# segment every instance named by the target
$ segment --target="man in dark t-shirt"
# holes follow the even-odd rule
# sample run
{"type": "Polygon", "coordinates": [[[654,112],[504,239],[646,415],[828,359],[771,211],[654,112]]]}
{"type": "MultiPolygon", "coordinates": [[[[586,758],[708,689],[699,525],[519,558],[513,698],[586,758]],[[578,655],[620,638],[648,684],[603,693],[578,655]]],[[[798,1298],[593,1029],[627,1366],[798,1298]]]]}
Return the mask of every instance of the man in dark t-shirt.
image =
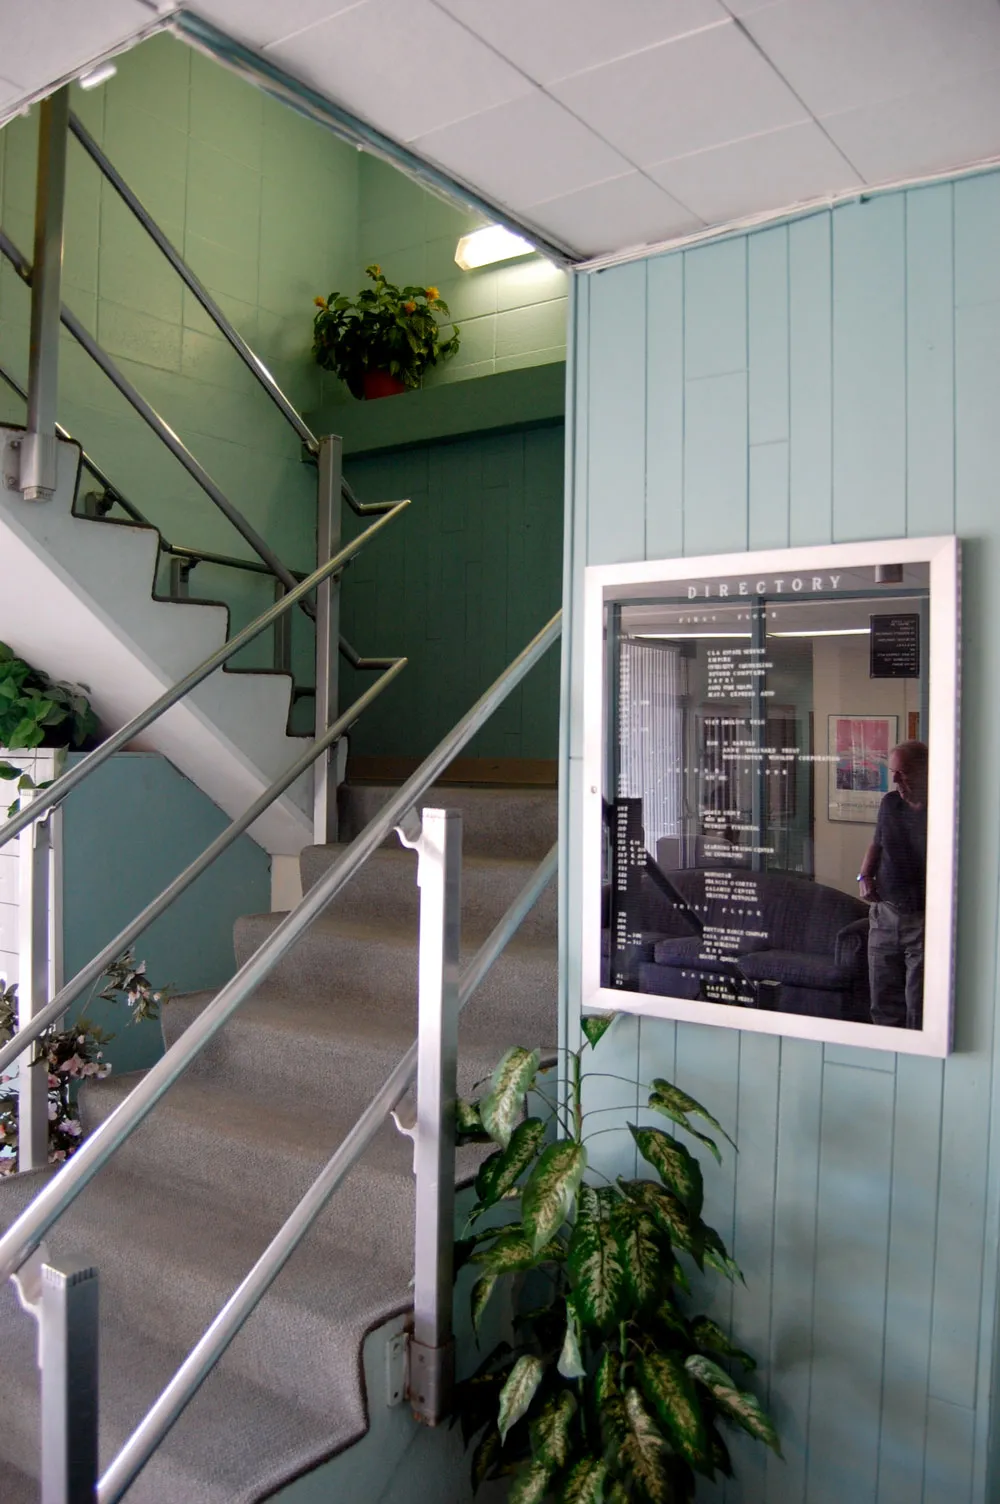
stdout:
{"type": "Polygon", "coordinates": [[[889,755],[889,773],[895,788],[881,800],[873,840],[864,857],[858,877],[861,897],[870,902],[868,953],[872,1022],[877,1024],[915,1029],[922,1028],[928,765],[928,751],[924,742],[902,742],[889,755]]]}

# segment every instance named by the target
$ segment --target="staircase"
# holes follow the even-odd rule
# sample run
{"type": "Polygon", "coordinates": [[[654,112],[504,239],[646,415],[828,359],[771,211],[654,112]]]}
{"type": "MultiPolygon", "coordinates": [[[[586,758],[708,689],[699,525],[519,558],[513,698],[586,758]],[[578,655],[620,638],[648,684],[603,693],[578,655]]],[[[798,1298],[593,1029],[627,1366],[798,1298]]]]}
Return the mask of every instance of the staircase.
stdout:
{"type": "MultiPolygon", "coordinates": [[[[415,854],[389,842],[378,850],[79,1199],[48,1240],[51,1254],[95,1263],[101,1278],[101,1468],[117,1452],[416,1035],[418,893],[415,854]]],[[[387,1124],[126,1497],[135,1504],[250,1504],[360,1440],[385,1395],[363,1391],[361,1355],[365,1335],[409,1308],[414,1236],[411,1144],[387,1124]]],[[[473,954],[556,838],[555,792],[442,787],[422,802],[463,811],[463,958],[473,954]]],[[[548,889],[464,1011],[460,1031],[460,1091],[468,1092],[511,1043],[552,1044],[556,1036],[556,899],[548,889]]],[[[5,1504],[36,1504],[39,1430],[35,1330],[8,1283],[0,1289],[0,1369],[4,1404],[0,1440],[0,1496],[5,1504]]],[[[343,787],[340,832],[349,842],[390,796],[389,788],[343,787]]],[[[82,1103],[85,1127],[94,1128],[122,1102],[136,1078],[125,1076],[87,1085],[82,1103]]],[[[0,1226],[7,1228],[48,1174],[40,1171],[0,1183],[0,1226]]],[[[273,931],[281,915],[252,915],[236,922],[236,961],[243,963],[273,931]]],[[[172,1001],[162,1021],[171,1044],[210,1000],[207,994],[172,1001]]],[[[313,887],[343,847],[307,847],[299,857],[304,889],[313,887]]],[[[370,1500],[350,1488],[328,1495],[361,1504],[391,1499],[380,1487],[370,1500]]],[[[460,1152],[460,1175],[472,1172],[478,1150],[460,1152]]]]}

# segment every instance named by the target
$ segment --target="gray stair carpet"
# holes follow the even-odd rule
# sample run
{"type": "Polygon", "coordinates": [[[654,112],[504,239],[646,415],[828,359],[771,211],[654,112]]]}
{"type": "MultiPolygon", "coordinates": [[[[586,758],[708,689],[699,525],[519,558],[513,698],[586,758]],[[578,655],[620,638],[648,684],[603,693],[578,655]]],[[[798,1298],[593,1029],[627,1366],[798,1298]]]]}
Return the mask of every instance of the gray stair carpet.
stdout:
{"type": "MultiPolygon", "coordinates": [[[[417,857],[393,839],[381,847],[78,1200],[47,1241],[52,1257],[90,1261],[99,1269],[101,1309],[101,1466],[105,1468],[286,1218],[414,1037],[416,1020],[417,857]]],[[[359,1439],[367,1427],[360,1358],[364,1336],[411,1303],[414,1218],[411,1145],[388,1122],[128,1495],[131,1504],[250,1504],[359,1439]]],[[[556,838],[555,793],[445,788],[431,791],[425,804],[463,809],[463,957],[470,958],[556,838]]],[[[556,897],[551,886],[465,1011],[460,1028],[460,1087],[470,1091],[511,1043],[552,1044],[556,1034],[556,897]]],[[[5,1416],[0,1432],[0,1497],[4,1504],[34,1504],[38,1497],[38,1389],[34,1329],[9,1284],[0,1291],[0,1363],[5,1416]]],[[[123,1076],[87,1085],[81,1106],[90,1131],[120,1105],[138,1078],[123,1076]]],[[[388,788],[343,789],[342,834],[351,840],[392,792],[388,788]]],[[[0,1181],[0,1226],[9,1226],[51,1171],[0,1181]]],[[[236,960],[242,964],[273,931],[281,915],[242,917],[235,927],[236,960]]],[[[175,999],[164,1012],[164,1033],[169,1046],[211,999],[205,994],[175,999]]],[[[307,848],[300,861],[305,888],[316,883],[344,846],[307,848]]],[[[460,1176],[475,1168],[474,1150],[460,1154],[460,1176]]]]}

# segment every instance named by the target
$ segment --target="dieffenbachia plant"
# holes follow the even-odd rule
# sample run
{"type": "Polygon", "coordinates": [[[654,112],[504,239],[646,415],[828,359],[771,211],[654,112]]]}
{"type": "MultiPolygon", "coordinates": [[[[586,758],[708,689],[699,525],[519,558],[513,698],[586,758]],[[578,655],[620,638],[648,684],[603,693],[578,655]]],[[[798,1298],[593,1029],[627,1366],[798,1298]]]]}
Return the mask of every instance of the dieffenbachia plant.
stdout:
{"type": "MultiPolygon", "coordinates": [[[[525,1310],[515,1319],[515,1343],[501,1343],[458,1391],[457,1410],[467,1442],[479,1437],[473,1457],[473,1484],[508,1474],[508,1504],[626,1504],[685,1504],[695,1496],[696,1477],[733,1474],[722,1428],[735,1425],[782,1455],[776,1430],[755,1396],[740,1386],[729,1370],[756,1366],[713,1320],[685,1309],[690,1288],[681,1257],[732,1280],[743,1278],[718,1233],[702,1220],[703,1185],[700,1164],[673,1133],[653,1126],[627,1125],[651,1175],[612,1183],[588,1170],[583,1093],[583,1047],[569,1056],[570,1090],[564,1136],[553,1138],[543,1117],[524,1115],[540,1069],[540,1052],[517,1047],[504,1054],[482,1099],[459,1104],[458,1130],[461,1141],[491,1141],[497,1146],[478,1171],[468,1235],[456,1247],[456,1267],[471,1263],[478,1270],[470,1301],[475,1331],[500,1280],[522,1278],[525,1310]],[[503,1202],[516,1218],[482,1228],[481,1218],[503,1202]]],[[[646,1086],[649,1107],[706,1147],[721,1164],[718,1143],[690,1119],[694,1118],[728,1139],[717,1120],[698,1102],[663,1079],[646,1086]]],[[[614,1017],[584,1019],[586,1040],[594,1048],[614,1017]]]]}

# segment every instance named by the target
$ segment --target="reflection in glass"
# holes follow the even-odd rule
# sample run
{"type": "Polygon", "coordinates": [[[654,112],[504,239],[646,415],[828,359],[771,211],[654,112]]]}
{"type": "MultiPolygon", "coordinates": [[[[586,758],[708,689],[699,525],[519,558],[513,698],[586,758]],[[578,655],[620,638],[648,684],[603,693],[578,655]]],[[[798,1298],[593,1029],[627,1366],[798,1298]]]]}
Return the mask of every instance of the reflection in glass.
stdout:
{"type": "Polygon", "coordinates": [[[922,1027],[924,874],[926,865],[928,566],[907,564],[888,585],[876,584],[874,568],[800,580],[750,582],[719,579],[662,586],[674,595],[606,607],[605,875],[602,964],[604,985],[651,994],[910,1028],[922,1027]]]}

